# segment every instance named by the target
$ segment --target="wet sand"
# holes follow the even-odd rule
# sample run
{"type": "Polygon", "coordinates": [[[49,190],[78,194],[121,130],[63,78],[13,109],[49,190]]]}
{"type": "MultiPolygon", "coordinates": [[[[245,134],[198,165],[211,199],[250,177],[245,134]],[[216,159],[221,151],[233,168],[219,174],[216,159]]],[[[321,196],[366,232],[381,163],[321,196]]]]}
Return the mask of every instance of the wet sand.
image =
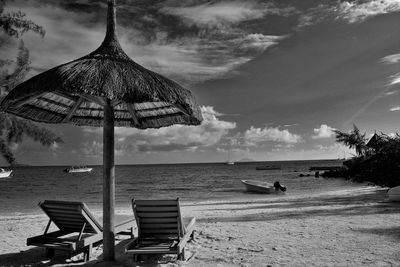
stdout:
{"type": "MultiPolygon", "coordinates": [[[[386,189],[375,187],[361,187],[357,189],[339,191],[307,197],[263,199],[247,201],[223,201],[182,203],[183,214],[197,217],[196,240],[187,244],[187,261],[177,261],[175,256],[167,256],[147,258],[140,262],[135,262],[123,254],[123,249],[128,240],[119,240],[117,246],[117,266],[400,266],[400,204],[387,201],[386,189]]],[[[0,217],[0,266],[93,266],[100,265],[102,249],[101,245],[94,249],[94,258],[89,262],[83,263],[81,254],[67,260],[61,253],[53,259],[46,259],[43,249],[25,246],[26,238],[42,233],[46,227],[47,217],[39,212],[35,214],[26,214],[4,215],[0,217]]],[[[131,210],[126,208],[117,212],[133,216],[131,210]]],[[[100,210],[94,210],[95,215],[100,215],[100,210]]]]}

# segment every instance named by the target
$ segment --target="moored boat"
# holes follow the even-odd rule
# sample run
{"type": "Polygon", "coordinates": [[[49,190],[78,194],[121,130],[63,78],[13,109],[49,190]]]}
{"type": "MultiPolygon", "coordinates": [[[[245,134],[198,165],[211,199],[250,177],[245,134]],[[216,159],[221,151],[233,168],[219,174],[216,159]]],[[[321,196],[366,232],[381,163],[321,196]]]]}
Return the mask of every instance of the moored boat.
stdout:
{"type": "Polygon", "coordinates": [[[389,200],[395,202],[400,202],[400,186],[396,186],[398,187],[394,187],[388,190],[388,192],[389,200]]]}
{"type": "Polygon", "coordinates": [[[9,178],[11,175],[13,171],[11,170],[5,170],[2,168],[0,168],[0,178],[9,178]]]}
{"type": "Polygon", "coordinates": [[[267,182],[255,180],[241,180],[241,181],[245,186],[247,190],[248,191],[260,193],[270,194],[273,193],[277,193],[281,191],[283,192],[286,191],[286,187],[280,185],[279,181],[276,181],[274,184],[267,182]]]}
{"type": "Polygon", "coordinates": [[[272,183],[262,182],[263,181],[249,180],[242,180],[241,182],[244,184],[248,192],[249,191],[261,193],[271,193],[275,192],[275,189],[272,183]]]}
{"type": "Polygon", "coordinates": [[[72,167],[65,169],[64,172],[71,173],[81,173],[90,172],[94,169],[92,168],[91,168],[83,166],[72,166],[72,167]]]}

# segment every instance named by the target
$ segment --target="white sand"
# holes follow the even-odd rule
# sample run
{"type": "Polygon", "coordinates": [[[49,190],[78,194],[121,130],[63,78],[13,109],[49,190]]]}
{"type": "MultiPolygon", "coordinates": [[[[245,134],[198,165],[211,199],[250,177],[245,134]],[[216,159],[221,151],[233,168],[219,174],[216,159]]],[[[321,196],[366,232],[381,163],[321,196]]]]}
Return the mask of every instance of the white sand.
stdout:
{"type": "MultiPolygon", "coordinates": [[[[400,266],[400,203],[392,203],[387,201],[386,190],[368,187],[356,190],[335,192],[323,195],[304,198],[283,198],[253,201],[195,203],[183,205],[183,214],[197,217],[197,229],[196,240],[187,245],[187,261],[177,261],[175,256],[149,258],[137,263],[122,253],[126,240],[119,241],[117,248],[117,259],[120,266],[327,266],[400,266]]],[[[45,258],[43,249],[25,246],[26,238],[43,232],[47,222],[46,215],[33,215],[21,214],[0,217],[0,266],[50,266],[99,265],[99,261],[95,258],[86,264],[80,261],[81,254],[66,261],[62,254],[51,260],[45,258]]],[[[94,249],[94,256],[101,260],[101,246],[94,249]]],[[[133,214],[130,209],[119,211],[126,214],[133,214]]]]}

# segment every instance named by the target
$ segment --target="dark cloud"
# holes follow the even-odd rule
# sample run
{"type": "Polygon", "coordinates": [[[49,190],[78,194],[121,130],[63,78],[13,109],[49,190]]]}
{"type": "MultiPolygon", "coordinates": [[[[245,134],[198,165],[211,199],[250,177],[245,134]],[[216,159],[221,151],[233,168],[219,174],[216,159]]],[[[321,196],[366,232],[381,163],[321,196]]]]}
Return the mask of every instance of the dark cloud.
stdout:
{"type": "Polygon", "coordinates": [[[141,152],[151,152],[149,151],[158,152],[167,152],[165,151],[174,152],[179,151],[186,150],[190,149],[192,147],[196,147],[200,144],[193,143],[192,144],[184,145],[177,144],[157,145],[138,145],[138,151],[141,152]]]}

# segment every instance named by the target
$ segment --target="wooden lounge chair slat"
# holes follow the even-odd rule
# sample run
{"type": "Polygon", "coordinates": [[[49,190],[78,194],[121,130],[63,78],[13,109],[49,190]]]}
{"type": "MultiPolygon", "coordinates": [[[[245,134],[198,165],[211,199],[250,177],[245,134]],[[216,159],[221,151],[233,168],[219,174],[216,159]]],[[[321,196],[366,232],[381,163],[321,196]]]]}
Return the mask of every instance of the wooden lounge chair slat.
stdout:
{"type": "Polygon", "coordinates": [[[139,243],[138,248],[145,249],[168,249],[176,247],[176,244],[174,247],[173,244],[160,244],[148,245],[144,244],[140,244],[139,243]]]}
{"type": "Polygon", "coordinates": [[[159,229],[147,228],[141,229],[141,233],[146,234],[154,233],[155,234],[178,234],[178,230],[177,227],[174,229],[159,229]]]}
{"type": "Polygon", "coordinates": [[[81,226],[85,223],[87,222],[84,220],[73,220],[61,219],[61,220],[57,218],[56,217],[56,222],[61,223],[64,225],[76,225],[81,226]]]}
{"type": "Polygon", "coordinates": [[[68,246],[63,245],[65,244],[59,243],[45,243],[43,244],[32,244],[32,245],[44,247],[48,248],[52,248],[62,250],[70,250],[72,249],[68,246]]]}
{"type": "MultiPolygon", "coordinates": [[[[85,222],[85,221],[82,217],[72,216],[74,217],[62,216],[52,216],[52,218],[54,218],[60,221],[69,221],[74,222],[72,221],[81,222],[85,222]]],[[[48,213],[52,215],[54,214],[50,213],[48,213]]]]}
{"type": "MultiPolygon", "coordinates": [[[[61,227],[61,230],[65,228],[74,228],[78,227],[80,229],[85,222],[74,222],[62,221],[58,221],[55,223],[58,227],[58,224],[60,229],[61,227]]],[[[85,229],[91,232],[95,230],[90,226],[86,225],[85,229]]]]}
{"type": "Polygon", "coordinates": [[[174,218],[143,218],[145,217],[141,218],[141,222],[146,224],[147,225],[151,224],[168,223],[177,223],[177,218],[173,217],[174,218]]]}
{"type": "Polygon", "coordinates": [[[141,228],[142,229],[154,228],[159,229],[177,229],[178,225],[176,222],[170,223],[160,224],[162,223],[154,223],[148,224],[150,223],[146,223],[140,222],[142,223],[141,228]]]}
{"type": "Polygon", "coordinates": [[[151,233],[153,234],[143,234],[141,235],[143,239],[153,239],[153,240],[168,239],[177,240],[176,235],[177,234],[164,234],[166,233],[160,234],[155,234],[151,233]]]}
{"type": "Polygon", "coordinates": [[[139,247],[135,249],[133,249],[138,251],[138,253],[147,252],[152,252],[152,254],[164,254],[172,252],[177,252],[177,248],[163,247],[139,247]]]}
{"type": "Polygon", "coordinates": [[[158,213],[152,212],[139,212],[136,214],[140,217],[151,218],[158,218],[173,217],[177,217],[178,215],[178,213],[176,212],[162,212],[158,213]]]}
{"type": "Polygon", "coordinates": [[[144,240],[138,244],[138,247],[152,247],[150,246],[159,247],[173,247],[177,245],[177,243],[175,240],[167,239],[163,239],[161,240],[154,240],[152,241],[148,240],[144,240]]]}
{"type": "Polygon", "coordinates": [[[75,211],[80,212],[78,211],[82,208],[80,206],[72,205],[54,204],[45,203],[41,206],[49,209],[66,210],[75,211]]]}
{"type": "Polygon", "coordinates": [[[157,207],[166,206],[176,206],[176,200],[135,200],[135,203],[140,206],[153,206],[157,207]]]}
{"type": "Polygon", "coordinates": [[[54,213],[54,215],[56,215],[69,216],[73,217],[74,216],[79,217],[80,213],[76,211],[66,210],[59,210],[55,209],[51,208],[53,209],[47,209],[46,207],[46,212],[50,213],[54,213]]]}
{"type": "MultiPolygon", "coordinates": [[[[80,232],[84,223],[84,222],[79,223],[77,222],[54,221],[55,224],[59,229],[70,232],[80,232]]],[[[96,233],[95,229],[93,229],[90,225],[86,225],[85,228],[85,232],[94,233],[96,233]]]]}
{"type": "Polygon", "coordinates": [[[178,253],[177,249],[169,249],[161,250],[153,249],[155,250],[138,249],[133,249],[128,252],[131,254],[176,254],[178,253]]]}
{"type": "Polygon", "coordinates": [[[158,207],[150,206],[139,206],[135,209],[139,212],[177,212],[177,207],[175,206],[162,206],[158,207]]]}
{"type": "Polygon", "coordinates": [[[36,242],[40,241],[46,243],[50,243],[50,242],[54,244],[58,242],[63,244],[67,246],[74,244],[74,242],[70,241],[67,240],[69,239],[57,238],[48,238],[44,237],[44,238],[37,239],[36,242]]]}

